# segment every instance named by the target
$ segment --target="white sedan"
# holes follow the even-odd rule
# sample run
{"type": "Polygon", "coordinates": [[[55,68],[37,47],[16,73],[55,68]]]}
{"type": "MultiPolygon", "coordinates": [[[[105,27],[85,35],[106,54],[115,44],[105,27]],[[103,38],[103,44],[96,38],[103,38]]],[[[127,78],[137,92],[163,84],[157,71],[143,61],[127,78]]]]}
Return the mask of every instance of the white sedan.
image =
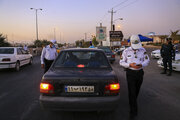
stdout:
{"type": "Polygon", "coordinates": [[[154,58],[160,58],[161,57],[160,50],[158,49],[151,52],[151,57],[154,58]]]}
{"type": "Polygon", "coordinates": [[[19,71],[21,66],[28,64],[32,64],[33,60],[33,56],[26,51],[22,48],[18,47],[0,47],[0,69],[10,68],[14,68],[17,71],[19,71]]]}
{"type": "MultiPolygon", "coordinates": [[[[172,61],[172,69],[175,71],[180,71],[180,52],[178,53],[176,53],[175,60],[172,61]]],[[[163,68],[164,66],[163,65],[162,58],[160,58],[157,62],[158,66],[163,68]]]]}

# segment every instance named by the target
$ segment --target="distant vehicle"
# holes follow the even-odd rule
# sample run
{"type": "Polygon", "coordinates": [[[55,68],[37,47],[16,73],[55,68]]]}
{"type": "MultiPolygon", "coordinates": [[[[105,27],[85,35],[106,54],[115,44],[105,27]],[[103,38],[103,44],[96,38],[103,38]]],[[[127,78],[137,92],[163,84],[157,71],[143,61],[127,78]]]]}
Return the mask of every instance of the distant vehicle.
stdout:
{"type": "Polygon", "coordinates": [[[28,64],[32,64],[33,62],[33,56],[26,51],[22,48],[18,47],[0,47],[0,69],[11,68],[16,69],[14,70],[19,71],[21,66],[28,64]]]}
{"type": "Polygon", "coordinates": [[[161,56],[160,51],[160,49],[156,49],[158,50],[155,50],[151,52],[151,57],[153,58],[157,58],[158,60],[161,56]]]}
{"type": "MultiPolygon", "coordinates": [[[[177,54],[176,52],[175,60],[172,61],[172,69],[175,71],[180,71],[180,52],[178,52],[177,54]]],[[[157,62],[158,66],[162,68],[164,68],[162,60],[162,58],[160,58],[157,62]]]]}
{"type": "Polygon", "coordinates": [[[117,53],[119,55],[121,55],[124,50],[130,46],[121,46],[117,53]]]}
{"type": "Polygon", "coordinates": [[[103,50],[105,53],[109,61],[112,63],[115,61],[115,55],[109,47],[101,46],[100,46],[96,48],[103,50]]]}
{"type": "Polygon", "coordinates": [[[98,49],[82,48],[76,48],[72,49],[61,50],[59,55],[54,62],[51,67],[42,78],[40,85],[40,98],[39,98],[42,108],[49,110],[75,111],[97,111],[112,110],[117,109],[120,98],[120,86],[119,81],[116,75],[108,61],[108,60],[103,51],[98,49]]]}

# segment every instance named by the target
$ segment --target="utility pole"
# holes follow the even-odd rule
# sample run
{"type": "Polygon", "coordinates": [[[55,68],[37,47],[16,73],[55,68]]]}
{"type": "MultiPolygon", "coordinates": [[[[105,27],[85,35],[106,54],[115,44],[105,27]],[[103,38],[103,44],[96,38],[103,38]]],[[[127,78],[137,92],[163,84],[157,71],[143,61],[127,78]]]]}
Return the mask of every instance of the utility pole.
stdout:
{"type": "Polygon", "coordinates": [[[56,40],[56,29],[54,27],[54,40],[56,40]]]}
{"type": "MultiPolygon", "coordinates": [[[[113,11],[113,7],[112,10],[107,12],[111,13],[111,31],[113,31],[113,14],[117,12],[115,12],[113,11]]],[[[112,45],[111,44],[112,44],[110,40],[110,47],[110,49],[112,45]]]]}
{"type": "Polygon", "coordinates": [[[85,33],[85,42],[87,38],[87,33],[85,33]]]}
{"type": "Polygon", "coordinates": [[[38,10],[43,10],[41,8],[39,9],[34,8],[30,8],[31,10],[35,10],[36,16],[36,34],[37,40],[39,40],[38,35],[38,18],[37,14],[38,10]]]}
{"type": "Polygon", "coordinates": [[[117,12],[115,12],[113,11],[113,7],[112,10],[107,12],[111,13],[111,31],[113,31],[113,14],[117,12]]]}

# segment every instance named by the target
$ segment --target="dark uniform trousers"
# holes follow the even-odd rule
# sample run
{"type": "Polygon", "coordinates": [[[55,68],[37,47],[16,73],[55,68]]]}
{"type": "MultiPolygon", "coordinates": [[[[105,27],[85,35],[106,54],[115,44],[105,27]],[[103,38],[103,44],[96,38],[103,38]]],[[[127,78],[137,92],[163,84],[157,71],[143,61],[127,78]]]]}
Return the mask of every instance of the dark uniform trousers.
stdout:
{"type": "Polygon", "coordinates": [[[163,64],[165,72],[167,71],[167,63],[169,67],[169,71],[171,74],[172,70],[172,58],[170,57],[168,58],[164,57],[163,60],[163,64]]]}
{"type": "Polygon", "coordinates": [[[138,109],[137,104],[137,100],[141,85],[143,81],[143,77],[144,73],[143,69],[139,70],[135,70],[127,69],[126,72],[126,76],[128,84],[129,101],[131,115],[132,114],[137,114],[138,110],[137,112],[138,109]]]}
{"type": "Polygon", "coordinates": [[[48,60],[44,58],[45,67],[44,72],[45,73],[48,71],[52,64],[54,60],[48,60]]]}

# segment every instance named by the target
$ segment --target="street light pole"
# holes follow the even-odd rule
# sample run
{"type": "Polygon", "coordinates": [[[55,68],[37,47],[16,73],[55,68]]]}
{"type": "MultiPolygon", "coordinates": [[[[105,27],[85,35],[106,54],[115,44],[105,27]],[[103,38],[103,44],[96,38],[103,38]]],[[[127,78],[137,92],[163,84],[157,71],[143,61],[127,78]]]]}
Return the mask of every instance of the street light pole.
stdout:
{"type": "Polygon", "coordinates": [[[31,10],[35,10],[36,18],[36,36],[37,40],[39,40],[38,35],[38,18],[37,14],[38,10],[43,10],[41,8],[39,9],[34,8],[30,8],[31,10]]]}

